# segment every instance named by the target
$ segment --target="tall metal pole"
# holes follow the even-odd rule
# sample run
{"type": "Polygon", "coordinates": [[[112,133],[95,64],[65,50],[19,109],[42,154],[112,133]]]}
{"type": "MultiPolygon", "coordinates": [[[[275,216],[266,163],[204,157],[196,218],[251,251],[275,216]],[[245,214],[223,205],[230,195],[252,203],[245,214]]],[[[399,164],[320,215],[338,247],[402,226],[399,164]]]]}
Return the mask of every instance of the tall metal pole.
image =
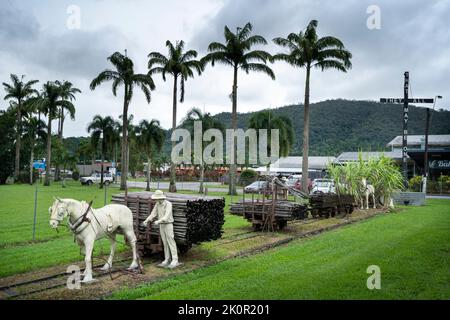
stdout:
{"type": "MultiPolygon", "coordinates": [[[[33,241],[35,241],[36,237],[36,232],[37,214],[37,203],[38,185],[38,181],[35,181],[35,190],[34,213],[33,233],[33,241]]],[[[40,171],[39,174],[40,176],[40,171]]]]}
{"type": "Polygon", "coordinates": [[[402,146],[402,158],[403,170],[404,182],[404,186],[406,189],[408,185],[407,164],[407,138],[408,132],[407,128],[408,120],[408,102],[409,80],[409,73],[407,70],[404,74],[404,100],[403,119],[403,123],[402,146]]]}
{"type": "Polygon", "coordinates": [[[424,174],[423,193],[425,193],[426,195],[427,190],[428,170],[428,139],[429,131],[430,117],[431,111],[430,113],[430,108],[426,108],[426,119],[425,138],[425,143],[424,162],[424,174]]]}

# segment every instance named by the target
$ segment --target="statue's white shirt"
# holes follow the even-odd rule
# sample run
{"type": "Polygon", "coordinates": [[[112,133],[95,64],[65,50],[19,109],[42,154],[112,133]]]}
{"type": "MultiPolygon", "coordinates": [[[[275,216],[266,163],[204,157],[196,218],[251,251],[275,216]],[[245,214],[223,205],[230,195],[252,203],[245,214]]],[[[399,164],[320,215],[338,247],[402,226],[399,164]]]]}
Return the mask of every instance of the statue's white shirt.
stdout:
{"type": "Polygon", "coordinates": [[[150,215],[146,220],[147,221],[151,221],[155,218],[162,224],[169,223],[173,223],[174,221],[172,213],[172,205],[170,201],[164,200],[161,204],[157,201],[150,215]]]}

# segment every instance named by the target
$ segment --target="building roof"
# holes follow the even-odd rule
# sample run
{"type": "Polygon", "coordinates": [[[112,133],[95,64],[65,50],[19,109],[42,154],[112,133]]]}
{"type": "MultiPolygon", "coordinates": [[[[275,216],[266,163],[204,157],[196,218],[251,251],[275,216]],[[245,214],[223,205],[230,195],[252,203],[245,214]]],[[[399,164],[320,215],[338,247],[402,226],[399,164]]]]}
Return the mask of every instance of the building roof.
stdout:
{"type": "MultiPolygon", "coordinates": [[[[377,159],[381,157],[381,155],[383,155],[389,158],[397,160],[401,160],[402,158],[402,151],[400,150],[395,150],[397,151],[375,152],[362,152],[362,158],[365,162],[366,161],[370,159],[377,159]]],[[[345,152],[341,154],[336,158],[335,163],[342,163],[354,161],[358,161],[359,159],[359,152],[345,152]]]]}
{"type": "MultiPolygon", "coordinates": [[[[283,157],[278,160],[271,165],[269,171],[275,173],[279,172],[294,173],[301,173],[302,169],[302,157],[291,156],[289,157],[283,157]]],[[[332,156],[319,156],[315,157],[308,157],[308,166],[310,170],[322,170],[327,168],[328,164],[334,162],[336,158],[332,156]]],[[[257,172],[266,172],[268,167],[263,166],[256,169],[257,172]]]]}
{"type": "MultiPolygon", "coordinates": [[[[429,135],[428,138],[428,145],[431,146],[450,146],[450,135],[429,135]]],[[[419,145],[423,143],[424,143],[425,137],[424,135],[408,135],[407,137],[407,141],[408,145],[419,145]]],[[[389,147],[402,147],[402,136],[397,136],[386,145],[389,147]]]]}

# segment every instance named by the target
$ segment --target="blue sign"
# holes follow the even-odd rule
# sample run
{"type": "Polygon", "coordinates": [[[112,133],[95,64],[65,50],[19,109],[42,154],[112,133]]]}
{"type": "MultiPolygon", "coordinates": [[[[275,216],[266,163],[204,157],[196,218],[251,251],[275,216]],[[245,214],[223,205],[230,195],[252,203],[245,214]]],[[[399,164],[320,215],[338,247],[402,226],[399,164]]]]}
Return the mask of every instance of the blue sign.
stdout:
{"type": "Polygon", "coordinates": [[[46,166],[45,162],[43,162],[39,160],[33,163],[33,168],[39,170],[45,170],[46,166]]]}

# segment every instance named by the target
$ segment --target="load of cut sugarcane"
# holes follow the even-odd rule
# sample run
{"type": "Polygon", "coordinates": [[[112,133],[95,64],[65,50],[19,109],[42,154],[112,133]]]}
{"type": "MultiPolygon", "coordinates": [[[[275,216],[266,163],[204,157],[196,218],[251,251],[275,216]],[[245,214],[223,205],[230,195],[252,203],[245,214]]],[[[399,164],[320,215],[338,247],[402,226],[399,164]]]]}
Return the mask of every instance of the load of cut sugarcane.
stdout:
{"type": "Polygon", "coordinates": [[[256,201],[248,200],[242,201],[242,200],[236,203],[232,203],[230,207],[230,213],[234,215],[238,215],[250,220],[254,217],[255,213],[258,216],[262,215],[263,213],[268,214],[273,211],[276,220],[282,220],[286,221],[296,219],[303,219],[307,217],[308,207],[305,205],[285,200],[278,200],[256,201]]]}
{"type": "MultiPolygon", "coordinates": [[[[174,220],[173,224],[175,239],[180,251],[187,251],[191,245],[220,238],[223,232],[222,227],[224,223],[224,212],[225,202],[224,198],[196,195],[190,195],[169,193],[165,193],[166,199],[172,203],[172,212],[174,220]]],[[[138,239],[137,246],[142,255],[151,252],[152,244],[158,243],[159,233],[159,227],[152,224],[146,227],[140,225],[150,214],[155,202],[151,198],[152,192],[133,192],[133,193],[113,195],[112,202],[127,205],[133,213],[133,220],[135,232],[138,239]]]]}

